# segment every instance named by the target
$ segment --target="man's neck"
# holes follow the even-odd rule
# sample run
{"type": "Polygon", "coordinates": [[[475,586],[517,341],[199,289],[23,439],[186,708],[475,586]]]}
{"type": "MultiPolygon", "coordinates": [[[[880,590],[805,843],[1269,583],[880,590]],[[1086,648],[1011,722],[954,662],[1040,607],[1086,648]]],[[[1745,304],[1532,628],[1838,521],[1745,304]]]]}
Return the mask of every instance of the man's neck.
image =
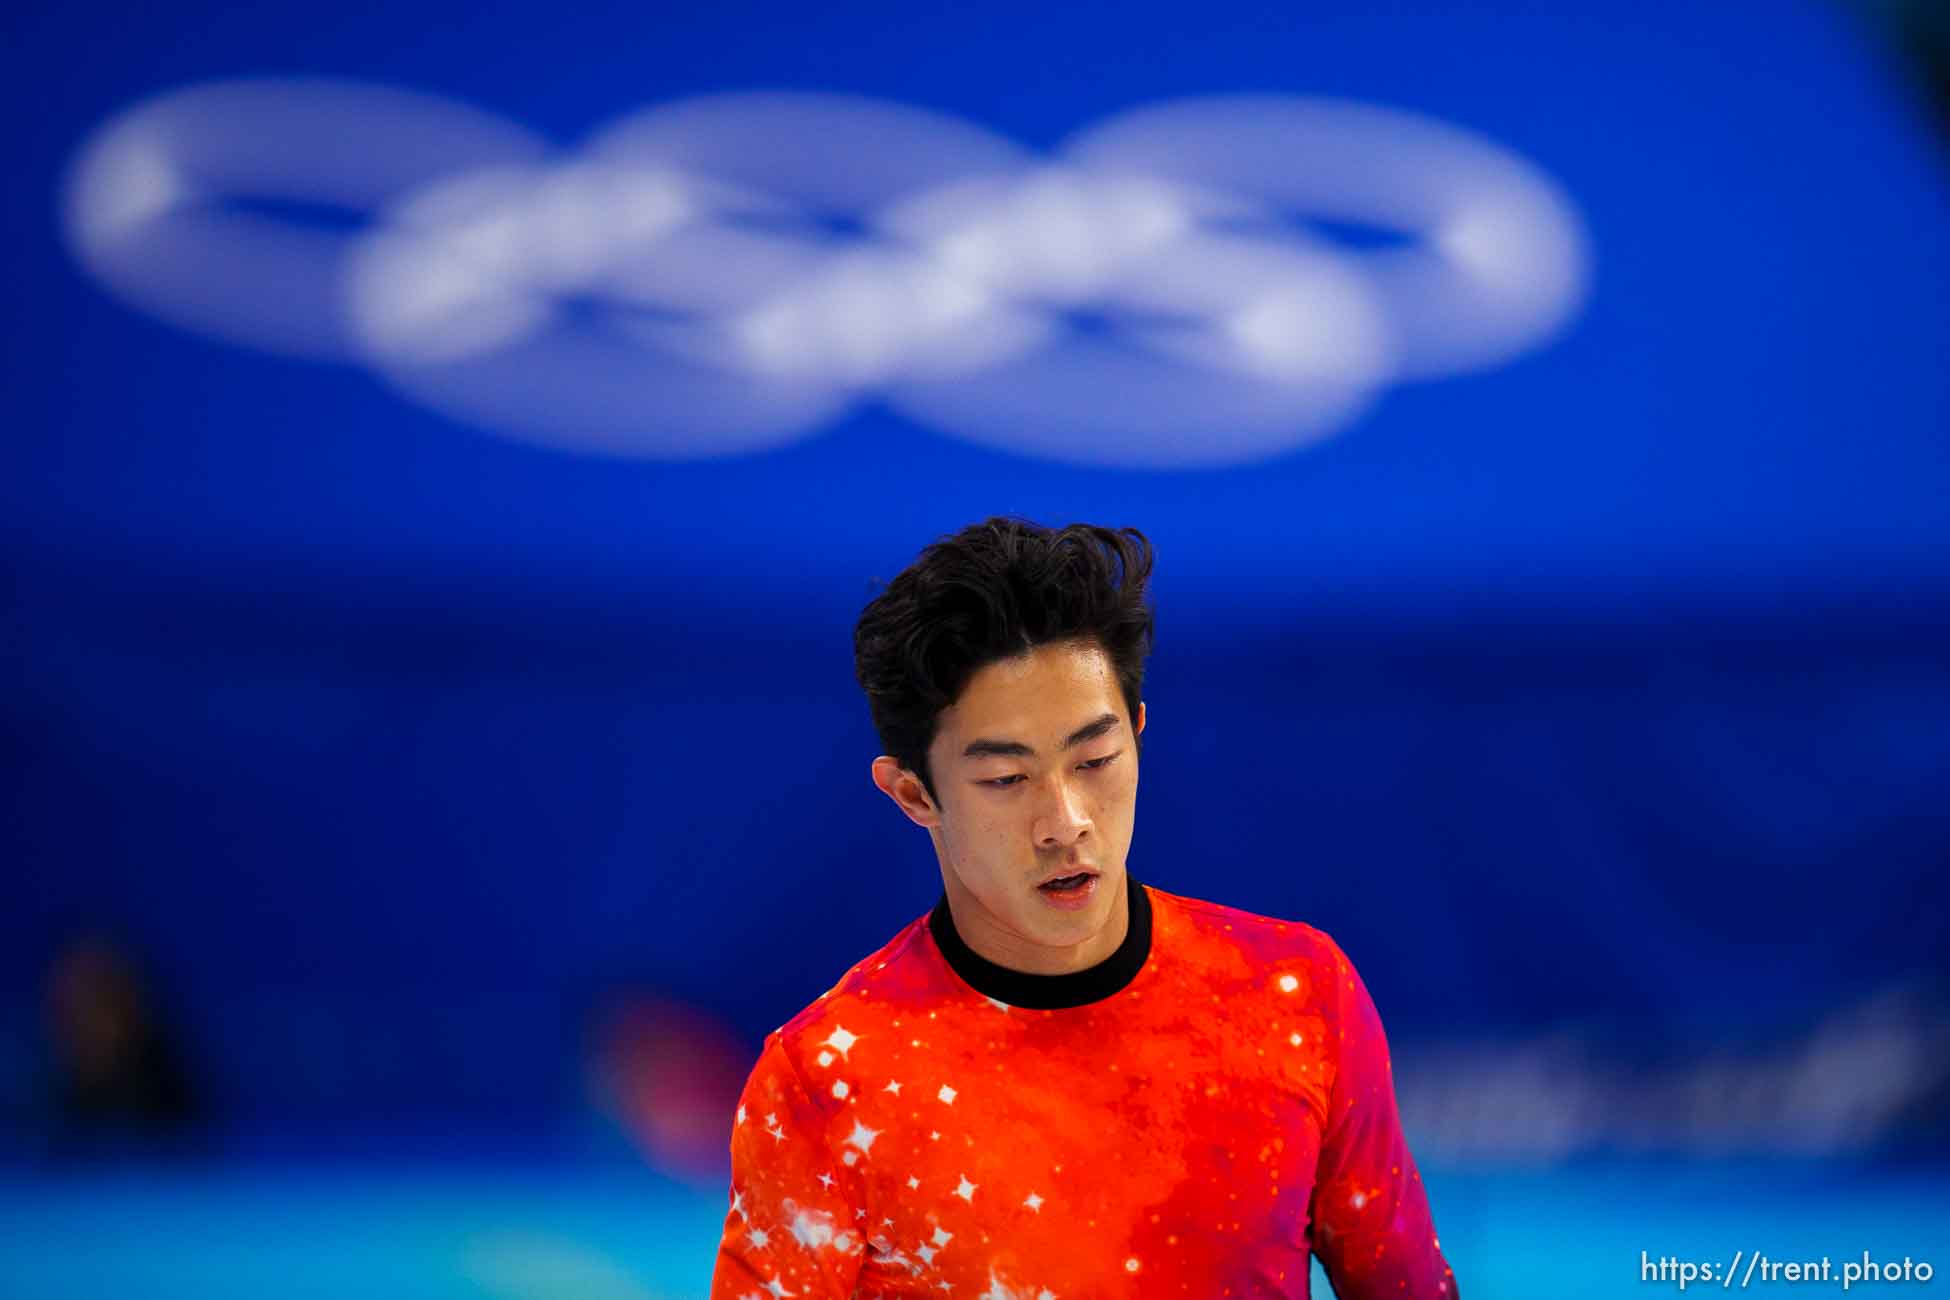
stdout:
{"type": "Polygon", "coordinates": [[[1107,923],[1099,932],[1070,949],[1034,944],[1008,931],[951,873],[943,869],[944,887],[955,929],[965,945],[977,955],[1005,969],[1031,975],[1065,975],[1088,969],[1103,962],[1118,950],[1130,931],[1129,872],[1119,872],[1107,923]]]}
{"type": "MultiPolygon", "coordinates": [[[[965,984],[1004,1006],[1054,1010],[1087,1006],[1113,997],[1132,983],[1152,959],[1153,907],[1150,892],[1126,875],[1114,926],[1106,925],[1105,932],[1115,943],[1105,955],[1091,963],[1097,943],[1070,953],[1070,959],[1089,963],[1071,970],[1053,970],[1050,963],[1039,963],[1040,969],[1012,968],[971,948],[963,939],[946,891],[927,919],[927,927],[940,954],[965,984]]],[[[989,953],[1009,956],[991,942],[989,953]]]]}

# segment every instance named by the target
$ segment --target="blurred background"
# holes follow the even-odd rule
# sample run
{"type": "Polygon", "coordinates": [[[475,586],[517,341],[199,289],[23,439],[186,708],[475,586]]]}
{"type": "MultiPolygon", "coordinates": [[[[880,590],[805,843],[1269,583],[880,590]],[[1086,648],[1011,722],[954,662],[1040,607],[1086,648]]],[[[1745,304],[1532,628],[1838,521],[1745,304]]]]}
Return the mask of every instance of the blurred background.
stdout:
{"type": "Polygon", "coordinates": [[[875,739],[851,673],[850,628],[865,600],[931,538],[993,513],[1143,527],[1159,550],[1138,878],[1328,930],[1358,963],[1388,1023],[1402,1108],[1449,1257],[1470,1297],[1641,1294],[1640,1256],[1950,1260],[1950,139],[1950,22],[1932,3],[1108,5],[986,8],[402,4],[244,10],[190,0],[161,8],[37,5],[8,20],[6,254],[0,985],[0,1293],[10,1296],[703,1297],[725,1208],[729,1113],[762,1038],[939,896],[931,849],[869,786],[875,739]]]}

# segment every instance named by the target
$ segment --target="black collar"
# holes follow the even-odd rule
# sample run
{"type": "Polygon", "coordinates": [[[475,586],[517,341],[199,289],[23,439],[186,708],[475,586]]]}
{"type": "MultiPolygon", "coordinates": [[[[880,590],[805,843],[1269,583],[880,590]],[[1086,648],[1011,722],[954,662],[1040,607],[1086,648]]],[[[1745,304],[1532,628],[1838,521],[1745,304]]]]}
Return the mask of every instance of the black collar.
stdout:
{"type": "Polygon", "coordinates": [[[953,971],[978,992],[1010,1006],[1032,1009],[1061,1009],[1079,1007],[1108,998],[1125,988],[1142,968],[1151,950],[1152,910],[1147,892],[1127,874],[1128,925],[1126,936],[1116,951],[1094,966],[1068,974],[1042,975],[1017,971],[996,964],[970,950],[955,929],[945,892],[929,917],[928,925],[937,945],[953,971]]]}

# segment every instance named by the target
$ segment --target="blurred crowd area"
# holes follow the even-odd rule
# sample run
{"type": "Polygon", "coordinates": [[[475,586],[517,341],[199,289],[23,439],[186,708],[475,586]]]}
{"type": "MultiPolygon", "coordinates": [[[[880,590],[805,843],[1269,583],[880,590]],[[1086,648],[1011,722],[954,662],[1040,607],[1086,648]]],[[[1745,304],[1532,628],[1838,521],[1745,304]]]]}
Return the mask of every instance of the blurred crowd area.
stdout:
{"type": "MultiPolygon", "coordinates": [[[[1831,1159],[1867,1166],[1941,1168],[1950,1155],[1950,999],[1924,966],[1915,978],[1821,1013],[1783,1034],[1723,1022],[1697,1035],[1648,1032],[1646,1025],[1563,1022],[1531,1035],[1396,1036],[1403,1123],[1433,1160],[1444,1166],[1547,1167],[1583,1159],[1831,1159]]],[[[724,1133],[756,1049],[730,1023],[706,1009],[641,989],[614,989],[570,1020],[580,1039],[563,1061],[563,1102],[557,1114],[466,1112],[467,1085],[435,1073],[405,1106],[398,1099],[398,1073],[445,1065],[457,1076],[469,1067],[427,1047],[446,1033],[443,1007],[406,1018],[371,1005],[367,1023],[313,1020],[297,1053],[311,1077],[303,1094],[285,1093],[286,1107],[311,1105],[318,1130],[336,1140],[360,1125],[359,1098],[396,1100],[366,1117],[386,1141],[418,1129],[434,1138],[570,1159],[621,1156],[686,1185],[713,1191],[729,1174],[724,1133]],[[332,1092],[351,1105],[321,1105],[332,1092]]],[[[257,1148],[267,1127],[292,1127],[242,1097],[256,1084],[211,1049],[220,1038],[185,1032],[136,953],[104,934],[90,934],[63,947],[44,985],[45,1043],[16,1045],[10,1073],[17,1096],[8,1155],[23,1168],[55,1171],[123,1161],[206,1162],[257,1148]]],[[[537,1009],[503,1002],[488,1013],[513,1031],[537,1009]]],[[[304,1014],[286,1001],[271,1016],[304,1014]]]]}

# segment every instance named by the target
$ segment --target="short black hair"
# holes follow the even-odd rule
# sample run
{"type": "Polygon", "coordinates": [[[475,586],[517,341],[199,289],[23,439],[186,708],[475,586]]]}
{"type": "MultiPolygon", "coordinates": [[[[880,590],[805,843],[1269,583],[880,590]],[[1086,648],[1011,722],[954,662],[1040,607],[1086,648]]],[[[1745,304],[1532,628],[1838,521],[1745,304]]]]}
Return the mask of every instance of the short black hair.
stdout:
{"type": "Polygon", "coordinates": [[[938,804],[927,757],[942,711],[954,703],[979,668],[1053,642],[1088,640],[1100,645],[1112,663],[1133,726],[1139,705],[1145,662],[1151,647],[1154,615],[1145,591],[1154,560],[1150,544],[1138,529],[1075,524],[1054,530],[1019,518],[997,516],[932,542],[867,605],[854,629],[855,668],[885,751],[918,777],[938,804]]]}

